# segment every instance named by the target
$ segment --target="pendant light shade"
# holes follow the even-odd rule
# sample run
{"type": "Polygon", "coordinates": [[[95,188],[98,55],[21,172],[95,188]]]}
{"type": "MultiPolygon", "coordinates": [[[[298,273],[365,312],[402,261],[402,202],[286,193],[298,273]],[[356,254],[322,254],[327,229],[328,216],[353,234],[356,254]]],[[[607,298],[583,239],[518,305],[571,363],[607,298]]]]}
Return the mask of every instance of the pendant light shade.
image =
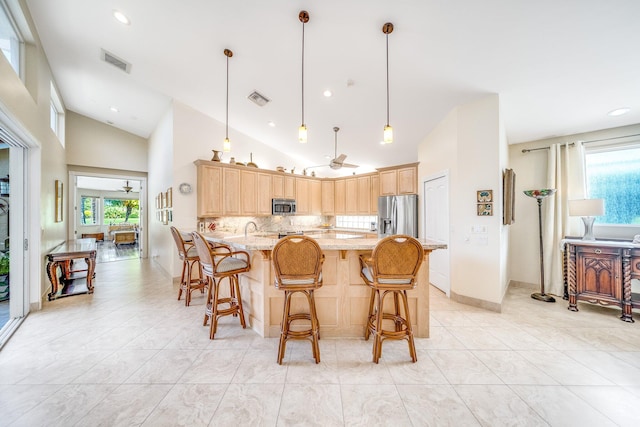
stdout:
{"type": "Polygon", "coordinates": [[[233,56],[233,52],[228,49],[224,49],[224,54],[226,57],[226,117],[225,134],[225,138],[223,142],[223,152],[230,152],[231,148],[231,144],[228,135],[228,121],[229,99],[229,58],[233,56]]]}
{"type": "Polygon", "coordinates": [[[385,144],[389,144],[393,142],[393,129],[389,123],[389,43],[388,36],[394,30],[393,24],[388,22],[383,25],[382,30],[386,37],[386,103],[387,109],[386,124],[384,128],[383,141],[385,144]]]}
{"type": "Polygon", "coordinates": [[[309,16],[308,12],[303,10],[299,14],[299,19],[302,24],[302,68],[301,77],[302,75],[301,84],[301,124],[298,131],[298,138],[300,143],[307,143],[307,128],[305,124],[304,115],[304,45],[305,47],[304,38],[304,33],[305,25],[309,20],[309,16]]]}

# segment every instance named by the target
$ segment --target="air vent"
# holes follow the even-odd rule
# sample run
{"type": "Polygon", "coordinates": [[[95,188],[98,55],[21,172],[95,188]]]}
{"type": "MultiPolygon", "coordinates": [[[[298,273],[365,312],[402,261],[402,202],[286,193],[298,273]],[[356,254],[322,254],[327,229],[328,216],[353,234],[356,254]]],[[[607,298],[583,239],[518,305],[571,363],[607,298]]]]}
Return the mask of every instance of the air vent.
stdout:
{"type": "Polygon", "coordinates": [[[107,51],[101,48],[101,59],[106,62],[118,68],[127,73],[130,73],[131,69],[131,64],[127,62],[107,51]]]}
{"type": "Polygon", "coordinates": [[[249,101],[250,100],[259,106],[263,106],[267,104],[270,100],[256,91],[253,91],[248,97],[249,101]]]}

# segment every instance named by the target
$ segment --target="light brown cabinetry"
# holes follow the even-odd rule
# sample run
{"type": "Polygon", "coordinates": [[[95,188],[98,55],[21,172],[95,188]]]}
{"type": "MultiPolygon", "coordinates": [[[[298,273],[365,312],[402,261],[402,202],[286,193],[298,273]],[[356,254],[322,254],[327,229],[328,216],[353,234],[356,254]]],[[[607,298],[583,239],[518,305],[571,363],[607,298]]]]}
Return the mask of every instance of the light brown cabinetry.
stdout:
{"type": "Polygon", "coordinates": [[[311,208],[311,202],[310,193],[309,180],[305,178],[295,178],[296,194],[296,213],[302,215],[306,215],[310,214],[311,208]]]}
{"type": "Polygon", "coordinates": [[[345,211],[346,215],[358,215],[358,198],[357,200],[358,192],[358,182],[357,178],[349,178],[345,180],[345,192],[346,196],[345,203],[345,211]]]}
{"type": "Polygon", "coordinates": [[[199,217],[214,216],[219,216],[223,214],[222,197],[222,183],[223,179],[222,172],[222,168],[215,166],[203,165],[198,167],[197,172],[197,214],[199,217]]]}
{"type": "Polygon", "coordinates": [[[262,173],[257,173],[257,215],[270,215],[272,207],[272,177],[270,174],[262,173]]]}
{"type": "Polygon", "coordinates": [[[612,305],[622,308],[621,320],[632,322],[632,307],[640,307],[640,301],[633,300],[631,287],[632,269],[634,265],[640,270],[640,250],[625,242],[593,241],[566,241],[564,247],[564,275],[569,301],[569,310],[578,312],[577,301],[584,301],[607,306],[612,305]]]}
{"type": "Polygon", "coordinates": [[[380,181],[379,185],[380,191],[380,195],[390,195],[413,194],[417,194],[417,164],[411,164],[409,165],[404,165],[399,167],[379,169],[379,177],[380,181]]]}
{"type": "Polygon", "coordinates": [[[371,188],[370,213],[374,215],[377,214],[378,206],[378,198],[380,194],[379,175],[371,175],[371,188]]]}
{"type": "Polygon", "coordinates": [[[310,213],[313,215],[322,215],[322,190],[321,181],[317,180],[309,180],[310,192],[310,213]]]}
{"type": "Polygon", "coordinates": [[[240,188],[241,210],[241,215],[257,215],[257,173],[252,171],[246,171],[242,170],[240,177],[240,188]]]}
{"type": "Polygon", "coordinates": [[[335,215],[335,181],[321,181],[321,209],[323,215],[335,215]]]}
{"type": "Polygon", "coordinates": [[[240,171],[237,169],[223,168],[223,214],[228,215],[241,215],[240,198],[240,171]]]}
{"type": "Polygon", "coordinates": [[[335,181],[335,215],[346,215],[346,181],[341,179],[335,181]]]}
{"type": "Polygon", "coordinates": [[[367,215],[370,213],[371,205],[371,176],[362,176],[357,178],[357,183],[358,187],[357,194],[358,214],[367,215]]]}

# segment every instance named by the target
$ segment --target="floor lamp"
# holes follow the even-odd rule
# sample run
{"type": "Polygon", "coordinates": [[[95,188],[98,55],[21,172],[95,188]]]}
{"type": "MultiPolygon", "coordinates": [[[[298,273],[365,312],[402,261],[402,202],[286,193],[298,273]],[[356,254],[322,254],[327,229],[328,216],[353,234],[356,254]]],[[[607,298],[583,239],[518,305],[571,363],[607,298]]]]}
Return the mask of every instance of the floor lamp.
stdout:
{"type": "Polygon", "coordinates": [[[541,208],[543,199],[552,195],[557,191],[554,189],[540,189],[536,190],[524,190],[525,195],[536,199],[538,206],[539,230],[539,239],[540,261],[541,283],[540,292],[531,294],[531,298],[546,302],[555,302],[555,300],[552,296],[545,293],[544,280],[544,268],[543,245],[542,222],[542,213],[541,208]]]}

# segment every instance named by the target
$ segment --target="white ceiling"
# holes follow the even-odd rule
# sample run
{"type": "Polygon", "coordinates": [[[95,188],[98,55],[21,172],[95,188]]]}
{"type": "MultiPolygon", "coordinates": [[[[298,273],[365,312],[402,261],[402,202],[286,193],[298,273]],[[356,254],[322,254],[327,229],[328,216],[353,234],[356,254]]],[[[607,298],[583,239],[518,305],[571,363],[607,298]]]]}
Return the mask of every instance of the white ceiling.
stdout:
{"type": "MultiPolygon", "coordinates": [[[[338,152],[348,154],[347,162],[379,167],[416,161],[418,143],[456,106],[493,92],[499,94],[502,117],[510,143],[640,123],[640,55],[636,54],[640,41],[640,0],[559,0],[454,0],[350,0],[244,0],[240,1],[176,0],[26,0],[65,103],[68,109],[147,138],[173,98],[225,123],[226,58],[222,52],[227,47],[235,53],[230,60],[229,123],[232,141],[250,136],[311,165],[326,163],[325,155],[333,155],[333,126],[340,127],[338,152]],[[396,28],[389,37],[390,122],[396,132],[394,145],[379,145],[386,120],[385,36],[380,29],[389,20],[396,28]],[[297,13],[307,9],[311,18],[305,27],[305,121],[309,130],[309,144],[297,143],[297,129],[301,121],[301,50],[302,28],[297,13]],[[129,75],[99,60],[102,48],[133,64],[129,75]],[[255,89],[272,101],[262,109],[246,99],[255,89]],[[117,22],[111,13],[117,8],[132,20],[128,27],[117,22]],[[630,114],[609,118],[607,112],[620,107],[631,107],[630,114]],[[329,99],[321,94],[327,87],[335,94],[329,99]],[[110,112],[110,105],[119,108],[119,113],[110,112]]],[[[222,147],[223,134],[210,136],[222,147]]]]}

